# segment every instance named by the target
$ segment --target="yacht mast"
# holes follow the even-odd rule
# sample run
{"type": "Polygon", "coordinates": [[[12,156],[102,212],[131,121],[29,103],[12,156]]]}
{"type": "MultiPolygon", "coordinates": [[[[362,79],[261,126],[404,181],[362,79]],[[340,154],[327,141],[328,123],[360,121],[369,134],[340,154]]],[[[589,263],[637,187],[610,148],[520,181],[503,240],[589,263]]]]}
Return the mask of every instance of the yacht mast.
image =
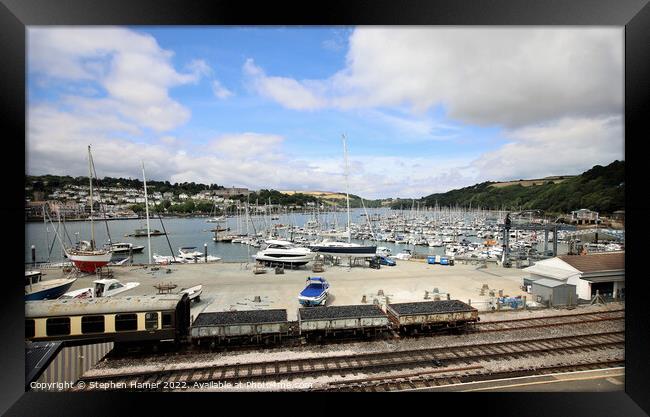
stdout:
{"type": "Polygon", "coordinates": [[[92,173],[91,152],[91,148],[89,144],[88,149],[89,172],[90,192],[90,210],[91,232],[91,251],[95,249],[95,241],[94,224],[93,197],[93,192],[92,173]]]}
{"type": "Polygon", "coordinates": [[[144,186],[145,200],[146,222],[147,226],[148,260],[148,264],[152,264],[151,248],[150,229],[149,215],[148,202],[148,198],[146,180],[144,165],[143,161],[141,161],[142,167],[143,178],[144,186]]]}
{"type": "Polygon", "coordinates": [[[344,158],[345,168],[344,172],[346,184],[346,193],[347,215],[347,227],[348,243],[352,242],[351,241],[350,214],[349,192],[348,169],[348,161],[347,148],[346,137],[344,133],[342,136],[344,152],[344,158]]]}

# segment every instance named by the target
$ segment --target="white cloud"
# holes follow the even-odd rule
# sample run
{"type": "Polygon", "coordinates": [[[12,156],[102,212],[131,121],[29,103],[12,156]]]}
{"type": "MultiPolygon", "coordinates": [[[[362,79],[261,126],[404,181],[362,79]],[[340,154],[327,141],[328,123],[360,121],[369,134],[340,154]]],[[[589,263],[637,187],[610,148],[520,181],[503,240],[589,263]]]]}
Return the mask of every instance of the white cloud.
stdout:
{"type": "Polygon", "coordinates": [[[621,116],[609,116],[600,118],[563,118],[555,122],[524,127],[507,132],[507,137],[513,141],[496,150],[486,153],[471,163],[479,172],[479,177],[484,180],[508,180],[524,178],[538,178],[552,175],[571,174],[578,174],[597,164],[606,165],[617,159],[624,159],[623,136],[623,122],[621,116]]]}
{"type": "Polygon", "coordinates": [[[248,77],[250,83],[253,89],[263,96],[279,102],[284,106],[291,109],[302,110],[313,110],[322,108],[328,103],[318,96],[318,88],[317,82],[304,81],[300,82],[290,78],[282,77],[268,77],[261,68],[255,64],[252,59],[247,59],[243,67],[244,72],[248,77]]]}
{"type": "MultiPolygon", "coordinates": [[[[436,139],[455,138],[457,127],[433,120],[426,111],[442,103],[451,118],[467,123],[501,126],[510,143],[482,155],[453,159],[441,154],[402,157],[394,156],[351,155],[350,192],[370,198],[394,196],[417,197],[479,182],[578,173],[598,163],[605,164],[623,157],[622,98],[622,32],[618,29],[537,29],[359,28],[351,35],[346,68],[324,80],[301,80],[269,75],[250,58],[242,67],[249,86],[259,94],[297,111],[330,108],[359,110],[359,115],[380,121],[397,133],[436,139]]],[[[305,159],[293,154],[280,134],[250,132],[221,134],[201,147],[170,135],[154,134],[152,142],[127,140],[123,137],[142,137],[146,127],[164,133],[190,120],[190,110],[170,97],[169,89],[215,75],[204,60],[192,60],[181,74],[171,65],[172,52],[161,49],[153,37],[124,29],[47,29],[29,28],[29,72],[38,75],[36,83],[70,81],[71,92],[94,88],[93,96],[62,96],[57,106],[31,102],[28,111],[27,172],[37,174],[87,175],[86,146],[92,144],[98,175],[140,177],[140,159],[145,161],[148,178],[282,189],[344,191],[342,158],[305,159]]],[[[216,97],[224,99],[233,94],[213,78],[210,83],[216,97]]]]}
{"type": "Polygon", "coordinates": [[[161,48],[152,36],[126,29],[97,27],[85,28],[33,28],[28,29],[28,68],[31,73],[44,77],[68,82],[87,81],[96,82],[104,91],[107,96],[93,103],[90,99],[85,102],[79,100],[77,104],[87,107],[98,105],[105,111],[114,111],[121,117],[157,131],[169,130],[186,122],[190,116],[189,110],[169,96],[169,89],[180,85],[197,82],[209,69],[204,61],[196,60],[189,63],[190,73],[178,73],[171,63],[172,52],[161,48]]]}
{"type": "Polygon", "coordinates": [[[275,154],[279,151],[284,138],[278,135],[270,135],[248,132],[245,133],[227,134],[214,139],[210,144],[210,149],[216,152],[230,157],[246,159],[251,158],[267,158],[275,154]]]}
{"type": "Polygon", "coordinates": [[[197,78],[205,76],[212,76],[213,72],[212,68],[208,65],[206,61],[201,59],[197,59],[190,61],[187,66],[188,70],[190,70],[197,78]]]}
{"type": "Polygon", "coordinates": [[[170,145],[174,144],[178,141],[177,140],[174,136],[164,136],[158,139],[165,144],[170,145]]]}
{"type": "Polygon", "coordinates": [[[416,112],[422,112],[438,104],[444,105],[452,119],[472,124],[514,127],[570,116],[597,116],[622,112],[623,98],[623,30],[618,28],[400,28],[360,27],[350,35],[346,67],[325,80],[296,80],[289,78],[268,76],[250,60],[246,62],[245,71],[253,77],[258,92],[291,109],[304,110],[326,107],[350,108],[409,105],[416,112]]]}
{"type": "Polygon", "coordinates": [[[221,83],[217,80],[213,80],[211,84],[212,86],[212,90],[215,96],[220,99],[225,99],[233,95],[233,93],[221,85],[221,83]]]}

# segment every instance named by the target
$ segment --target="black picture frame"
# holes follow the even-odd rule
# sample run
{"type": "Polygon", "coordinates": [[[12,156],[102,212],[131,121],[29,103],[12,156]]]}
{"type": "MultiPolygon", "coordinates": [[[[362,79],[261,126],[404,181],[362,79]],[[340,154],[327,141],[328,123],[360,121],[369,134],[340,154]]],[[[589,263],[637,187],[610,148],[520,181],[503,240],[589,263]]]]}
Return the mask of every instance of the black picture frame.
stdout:
{"type": "MultiPolygon", "coordinates": [[[[208,406],[215,412],[238,412],[235,408],[227,411],[224,402],[231,401],[224,395],[182,394],[178,397],[137,393],[99,393],[85,394],[24,392],[24,361],[23,322],[24,312],[19,263],[11,260],[19,235],[24,237],[23,214],[23,181],[14,180],[20,171],[24,172],[24,161],[20,155],[25,150],[25,26],[36,25],[369,25],[600,25],[625,27],[625,148],[626,170],[626,267],[628,274],[626,297],[626,363],[625,392],[605,393],[523,393],[466,394],[464,398],[453,394],[435,397],[435,405],[445,402],[470,412],[504,415],[638,416],[650,414],[649,354],[650,316],[643,288],[643,230],[629,225],[643,225],[650,208],[644,197],[647,187],[644,176],[643,145],[647,141],[650,85],[650,7],[647,0],[413,0],[400,2],[385,0],[338,0],[322,2],[271,2],[187,0],[115,0],[111,1],[57,0],[0,0],[0,112],[4,120],[2,136],[5,198],[0,199],[0,212],[6,224],[2,248],[8,259],[3,286],[6,292],[0,304],[0,372],[0,411],[9,415],[134,415],[133,403],[146,401],[147,414],[181,412],[195,412],[187,407],[208,406]]],[[[403,413],[423,406],[433,412],[431,397],[400,397],[387,402],[396,403],[403,413]]],[[[380,405],[375,411],[384,413],[385,398],[368,397],[361,401],[345,402],[352,412],[370,412],[367,407],[380,405]]],[[[273,406],[242,401],[239,395],[232,405],[246,406],[248,411],[261,412],[273,406]]],[[[280,412],[296,405],[294,398],[272,397],[280,412]]],[[[322,411],[341,403],[324,398],[322,411]]]]}

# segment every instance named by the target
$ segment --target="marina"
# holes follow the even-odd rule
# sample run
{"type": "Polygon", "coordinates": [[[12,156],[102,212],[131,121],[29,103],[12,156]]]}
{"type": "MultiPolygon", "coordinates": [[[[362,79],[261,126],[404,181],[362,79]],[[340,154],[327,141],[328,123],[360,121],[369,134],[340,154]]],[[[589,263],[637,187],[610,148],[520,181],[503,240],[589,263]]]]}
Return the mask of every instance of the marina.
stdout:
{"type": "Polygon", "coordinates": [[[288,391],[347,392],[501,390],[512,378],[543,384],[566,373],[624,376],[626,308],[625,160],[617,141],[626,127],[616,81],[621,72],[620,28],[508,29],[364,27],[321,28],[189,27],[135,27],[29,27],[32,54],[28,71],[30,111],[25,179],[24,332],[26,390],[103,391],[288,391]],[[596,81],[613,79],[604,89],[596,81]]]}

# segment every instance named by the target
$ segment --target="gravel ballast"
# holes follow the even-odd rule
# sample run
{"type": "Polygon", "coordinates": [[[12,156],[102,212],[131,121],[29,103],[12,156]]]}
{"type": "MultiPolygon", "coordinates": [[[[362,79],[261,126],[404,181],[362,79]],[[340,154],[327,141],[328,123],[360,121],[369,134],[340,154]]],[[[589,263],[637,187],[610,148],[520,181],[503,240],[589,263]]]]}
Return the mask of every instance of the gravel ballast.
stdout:
{"type": "Polygon", "coordinates": [[[389,307],[399,315],[408,315],[427,314],[444,313],[467,312],[478,311],[462,301],[456,300],[440,300],[440,301],[401,303],[389,304],[389,307]]]}
{"type": "Polygon", "coordinates": [[[209,326],[229,324],[251,324],[268,323],[287,322],[287,311],[283,309],[273,309],[269,310],[260,310],[238,311],[200,313],[192,325],[194,327],[205,326],[209,326]]]}
{"type": "Polygon", "coordinates": [[[372,305],[362,305],[340,306],[301,308],[299,310],[299,316],[301,320],[341,319],[350,318],[383,317],[387,316],[378,305],[372,305]]]}

